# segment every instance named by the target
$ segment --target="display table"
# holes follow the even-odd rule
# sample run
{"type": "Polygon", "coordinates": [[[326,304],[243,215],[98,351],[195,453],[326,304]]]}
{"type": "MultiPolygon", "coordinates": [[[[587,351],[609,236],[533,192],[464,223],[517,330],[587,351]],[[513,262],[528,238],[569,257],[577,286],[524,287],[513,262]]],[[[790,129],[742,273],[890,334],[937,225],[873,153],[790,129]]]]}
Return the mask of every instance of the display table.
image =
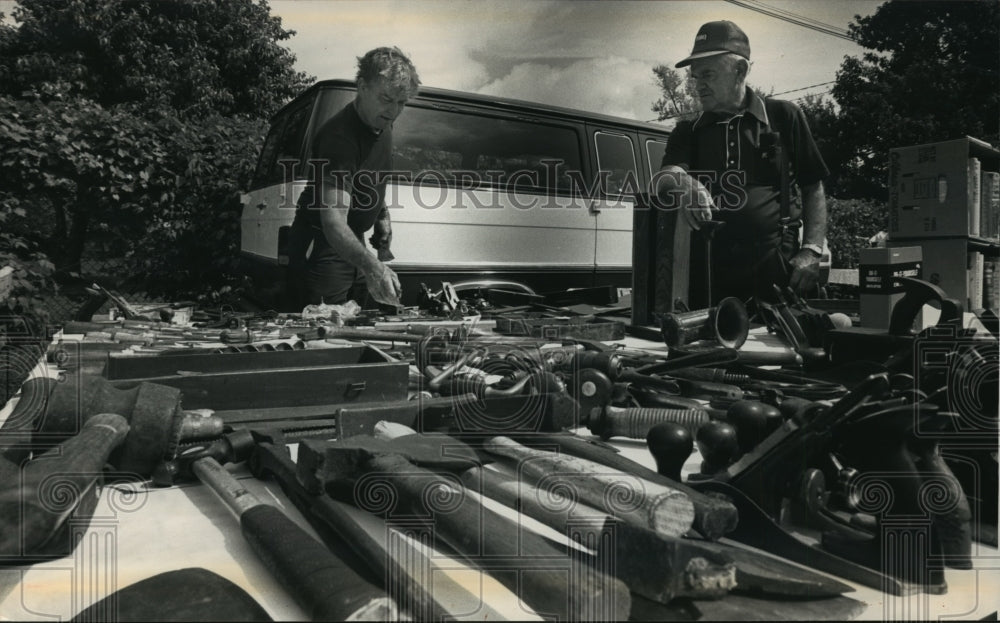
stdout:
{"type": "MultiPolygon", "coordinates": [[[[275,620],[307,620],[306,614],[264,568],[243,537],[234,514],[205,486],[189,482],[162,489],[142,483],[122,483],[104,487],[91,523],[77,530],[78,545],[71,556],[29,566],[0,568],[0,620],[67,620],[85,607],[119,589],[159,573],[189,567],[202,567],[229,579],[252,595],[275,620]]],[[[847,582],[857,590],[846,596],[865,602],[861,620],[916,619],[981,619],[995,614],[1000,606],[1000,554],[997,549],[973,542],[973,570],[945,570],[948,592],[943,595],[916,594],[897,598],[874,589],[847,582]]],[[[433,556],[436,573],[445,574],[468,593],[455,593],[456,610],[468,613],[459,619],[539,619],[535,614],[521,607],[513,594],[494,580],[445,556],[433,556]],[[469,601],[470,595],[488,605],[484,607],[469,601]]],[[[229,467],[249,491],[279,508],[314,535],[316,534],[275,483],[252,479],[243,465],[229,467]]],[[[655,470],[655,464],[643,441],[615,438],[611,441],[625,456],[655,470]]],[[[780,347],[773,337],[758,331],[753,334],[746,349],[766,349],[780,347]]],[[[662,352],[663,345],[627,337],[625,346],[662,352]]],[[[525,517],[523,523],[557,540],[565,537],[525,517]]],[[[683,469],[691,474],[701,461],[696,449],[683,469]]],[[[0,421],[9,413],[10,405],[0,415],[0,421]]],[[[743,619],[756,619],[749,611],[743,619]]],[[[169,610],[169,600],[162,607],[169,610]]]]}

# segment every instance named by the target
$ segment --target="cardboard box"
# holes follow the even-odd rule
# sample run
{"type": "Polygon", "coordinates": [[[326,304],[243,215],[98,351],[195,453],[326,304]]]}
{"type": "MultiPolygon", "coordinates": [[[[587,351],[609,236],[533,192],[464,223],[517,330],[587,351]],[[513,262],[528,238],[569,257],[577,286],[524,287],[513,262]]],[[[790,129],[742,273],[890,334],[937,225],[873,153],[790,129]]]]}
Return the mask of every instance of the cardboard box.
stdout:
{"type": "Polygon", "coordinates": [[[974,215],[980,213],[979,200],[980,174],[975,173],[977,169],[986,172],[1000,170],[1000,152],[988,144],[970,137],[955,140],[891,149],[889,163],[889,220],[888,233],[891,240],[911,238],[931,238],[968,235],[978,228],[974,215]]]}
{"type": "MultiPolygon", "coordinates": [[[[968,242],[966,238],[952,238],[950,239],[929,239],[905,242],[906,246],[919,244],[922,250],[922,279],[940,287],[948,298],[956,299],[963,304],[967,312],[982,307],[982,302],[976,305],[972,299],[982,295],[982,289],[976,295],[972,289],[976,280],[971,269],[983,270],[982,254],[968,251],[968,242]]],[[[901,247],[904,243],[890,241],[889,247],[901,247]]],[[[982,276],[979,276],[977,287],[982,288],[982,276]]]]}
{"type": "Polygon", "coordinates": [[[922,278],[922,249],[919,245],[893,248],[860,248],[859,283],[860,327],[877,329],[888,329],[893,306],[903,297],[903,289],[893,285],[893,277],[909,277],[922,278]]]}

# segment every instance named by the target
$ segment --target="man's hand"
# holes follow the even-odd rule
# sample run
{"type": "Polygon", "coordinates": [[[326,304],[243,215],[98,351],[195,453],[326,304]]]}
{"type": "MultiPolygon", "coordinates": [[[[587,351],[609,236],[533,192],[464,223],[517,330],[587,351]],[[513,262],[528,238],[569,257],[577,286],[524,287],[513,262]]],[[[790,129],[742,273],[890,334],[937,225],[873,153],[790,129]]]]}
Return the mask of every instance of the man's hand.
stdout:
{"type": "Polygon", "coordinates": [[[819,277],[821,256],[817,255],[814,251],[807,249],[802,249],[788,261],[792,267],[789,285],[796,294],[803,297],[815,290],[819,277]]]}
{"type": "Polygon", "coordinates": [[[659,178],[657,191],[659,199],[666,207],[676,207],[681,209],[683,217],[691,228],[697,230],[701,228],[701,223],[712,220],[712,211],[715,206],[710,192],[702,183],[679,167],[672,166],[664,169],[665,173],[659,178]]]}
{"type": "Polygon", "coordinates": [[[692,201],[684,210],[685,217],[692,229],[697,230],[701,229],[701,223],[712,220],[712,211],[715,206],[714,201],[706,187],[700,182],[693,177],[687,176],[690,177],[692,201]]]}
{"type": "Polygon", "coordinates": [[[402,293],[401,285],[397,275],[393,270],[383,264],[379,263],[380,270],[365,274],[365,278],[368,290],[370,294],[377,302],[387,305],[401,306],[400,298],[402,293]]]}

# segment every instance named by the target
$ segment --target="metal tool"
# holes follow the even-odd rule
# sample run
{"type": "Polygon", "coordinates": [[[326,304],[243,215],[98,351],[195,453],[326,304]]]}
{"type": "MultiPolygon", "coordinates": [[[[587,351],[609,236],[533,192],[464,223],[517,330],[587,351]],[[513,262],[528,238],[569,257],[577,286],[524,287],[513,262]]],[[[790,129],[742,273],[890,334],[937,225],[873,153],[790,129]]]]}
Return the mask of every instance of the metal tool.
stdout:
{"type": "MultiPolygon", "coordinates": [[[[385,578],[387,593],[396,597],[397,604],[416,620],[438,621],[458,618],[467,612],[466,607],[474,607],[484,620],[502,620],[503,616],[482,599],[481,593],[473,594],[445,573],[436,572],[433,561],[420,549],[411,545],[408,539],[396,534],[389,523],[352,505],[333,499],[321,489],[307,490],[296,474],[297,468],[285,447],[259,435],[248,460],[248,466],[256,478],[277,481],[286,495],[317,531],[328,547],[338,552],[349,546],[358,559],[369,565],[376,578],[385,578]]],[[[412,521],[400,527],[413,529],[412,521]]]]}
{"type": "Polygon", "coordinates": [[[821,548],[809,545],[790,534],[778,524],[751,499],[738,489],[721,481],[710,479],[706,480],[689,481],[689,485],[704,493],[710,492],[723,494],[736,506],[740,518],[737,527],[727,534],[727,538],[746,544],[817,570],[866,586],[878,589],[893,595],[908,595],[918,592],[919,588],[865,566],[850,561],[830,553],[821,548]]]}
{"type": "Polygon", "coordinates": [[[694,505],[695,514],[693,528],[709,540],[716,540],[733,529],[738,522],[738,515],[734,506],[727,501],[705,495],[687,485],[667,478],[641,464],[620,455],[616,449],[602,442],[582,438],[578,436],[566,433],[543,434],[534,433],[519,440],[523,443],[546,448],[556,448],[562,453],[588,459],[592,461],[650,481],[675,488],[685,493],[694,505]]]}
{"type": "Polygon", "coordinates": [[[239,520],[243,534],[262,562],[311,617],[317,620],[395,620],[399,614],[396,604],[381,590],[362,578],[350,567],[315,540],[277,508],[264,503],[251,493],[212,457],[203,457],[193,462],[191,469],[201,482],[207,485],[232,510],[239,520]]]}
{"type": "MultiPolygon", "coordinates": [[[[587,565],[578,558],[566,555],[539,536],[524,530],[514,521],[481,505],[454,477],[446,477],[418,466],[406,456],[392,452],[392,442],[385,442],[386,452],[358,452],[357,444],[306,441],[300,444],[298,461],[300,478],[305,472],[327,489],[353,489],[355,504],[394,517],[393,511],[429,517],[434,521],[434,537],[463,556],[469,562],[488,570],[517,569],[519,573],[496,573],[494,577],[514,592],[536,612],[573,620],[623,620],[628,616],[630,601],[628,589],[623,583],[587,565]],[[371,487],[381,488],[392,485],[395,503],[392,508],[373,506],[369,499],[371,487]]],[[[435,458],[442,458],[438,447],[435,458]]]]}
{"type": "Polygon", "coordinates": [[[749,317],[745,306],[738,298],[726,297],[715,306],[697,310],[664,314],[661,320],[662,339],[669,347],[674,348],[701,340],[712,340],[726,348],[739,349],[745,342],[749,334],[749,317]]]}
{"type": "MultiPolygon", "coordinates": [[[[825,597],[852,591],[850,587],[817,574],[804,572],[782,561],[727,545],[690,538],[669,538],[561,497],[558,487],[547,487],[544,491],[519,478],[517,472],[508,467],[491,464],[462,471],[461,477],[466,486],[540,521],[595,551],[596,565],[601,567],[613,564],[616,576],[627,584],[632,592],[656,600],[665,601],[684,595],[705,598],[717,597],[729,590],[797,597],[825,597]],[[731,584],[733,569],[736,582],[731,584]],[[608,547],[597,545],[608,541],[608,547]],[[583,538],[601,535],[595,539],[583,538]]],[[[393,443],[393,447],[403,450],[413,443],[423,455],[435,455],[433,448],[437,444],[437,456],[460,453],[467,456],[481,456],[459,438],[443,435],[417,435],[410,431],[383,434],[380,430],[376,435],[393,443]]]]}
{"type": "Polygon", "coordinates": [[[652,427],[659,423],[669,421],[684,425],[694,434],[700,426],[709,421],[710,417],[706,411],[699,409],[667,409],[623,407],[615,407],[610,404],[613,386],[610,378],[596,369],[586,368],[579,371],[574,380],[574,396],[580,404],[581,420],[596,434],[605,439],[615,436],[624,436],[637,439],[644,439],[652,427]]]}

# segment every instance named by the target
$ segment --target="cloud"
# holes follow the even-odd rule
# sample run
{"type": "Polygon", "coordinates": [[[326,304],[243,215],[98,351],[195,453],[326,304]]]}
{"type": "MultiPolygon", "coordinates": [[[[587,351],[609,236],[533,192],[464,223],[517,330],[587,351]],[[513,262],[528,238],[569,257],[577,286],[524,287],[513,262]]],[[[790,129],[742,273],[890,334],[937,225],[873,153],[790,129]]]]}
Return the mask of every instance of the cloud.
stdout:
{"type": "Polygon", "coordinates": [[[529,62],[517,64],[506,76],[492,81],[480,89],[479,93],[544,103],[644,121],[655,117],[650,108],[660,93],[653,82],[652,65],[647,61],[616,57],[577,60],[563,67],[548,63],[529,62]]]}
{"type": "MultiPolygon", "coordinates": [[[[859,49],[855,44],[823,35],[716,0],[679,0],[668,2],[583,2],[507,0],[423,0],[321,1],[270,0],[273,13],[282,17],[285,26],[299,33],[287,44],[298,57],[297,67],[321,79],[354,77],[356,57],[379,45],[397,45],[412,57],[426,86],[504,96],[619,115],[642,120],[653,118],[650,106],[659,95],[652,85],[651,68],[660,63],[671,65],[689,53],[699,25],[713,19],[735,19],[751,38],[755,63],[750,79],[754,85],[779,92],[832,80],[844,54],[859,49]]],[[[808,11],[833,24],[846,24],[850,12],[865,13],[882,0],[817,4],[808,11]]]]}

